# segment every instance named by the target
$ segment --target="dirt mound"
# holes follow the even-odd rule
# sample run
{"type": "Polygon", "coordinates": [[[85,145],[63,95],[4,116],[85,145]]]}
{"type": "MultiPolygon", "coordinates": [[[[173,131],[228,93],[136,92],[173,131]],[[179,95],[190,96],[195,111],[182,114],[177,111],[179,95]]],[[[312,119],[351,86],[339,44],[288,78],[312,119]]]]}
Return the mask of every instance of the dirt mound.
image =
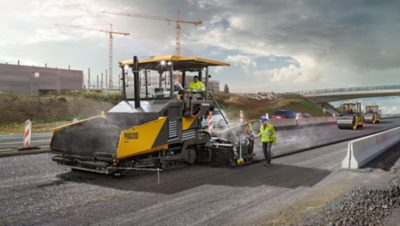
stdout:
{"type": "Polygon", "coordinates": [[[71,96],[34,96],[14,95],[9,94],[5,95],[0,95],[0,123],[20,122],[29,118],[32,120],[43,120],[48,121],[70,119],[76,117],[85,117],[99,114],[102,111],[106,111],[112,107],[111,103],[95,100],[77,96],[69,97],[71,96]]]}

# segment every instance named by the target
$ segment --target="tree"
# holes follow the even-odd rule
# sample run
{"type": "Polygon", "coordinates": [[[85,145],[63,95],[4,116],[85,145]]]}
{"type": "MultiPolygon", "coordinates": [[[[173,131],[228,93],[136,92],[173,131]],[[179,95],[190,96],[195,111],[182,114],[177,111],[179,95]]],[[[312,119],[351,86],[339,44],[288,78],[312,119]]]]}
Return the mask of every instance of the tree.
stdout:
{"type": "Polygon", "coordinates": [[[224,89],[224,93],[229,93],[229,89],[228,84],[225,84],[224,89]]]}

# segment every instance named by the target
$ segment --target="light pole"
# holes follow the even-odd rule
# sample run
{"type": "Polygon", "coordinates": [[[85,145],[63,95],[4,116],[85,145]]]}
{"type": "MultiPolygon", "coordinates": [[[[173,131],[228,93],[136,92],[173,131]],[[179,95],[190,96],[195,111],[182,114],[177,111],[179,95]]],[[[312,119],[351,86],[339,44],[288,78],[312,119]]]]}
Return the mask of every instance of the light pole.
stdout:
{"type": "MultiPolygon", "coordinates": [[[[32,72],[32,76],[30,78],[30,94],[33,95],[33,83],[32,79],[33,80],[32,78],[39,79],[40,75],[40,73],[38,72],[32,72]]],[[[39,85],[36,81],[36,86],[37,86],[39,85]]]]}
{"type": "Polygon", "coordinates": [[[40,74],[39,72],[33,72],[33,77],[35,78],[35,82],[38,94],[39,94],[39,84],[40,86],[39,82],[40,74]]]}
{"type": "Polygon", "coordinates": [[[35,72],[34,71],[33,76],[35,79],[36,86],[37,90],[37,113],[39,113],[39,88],[40,84],[39,82],[40,74],[39,72],[35,72]]]}

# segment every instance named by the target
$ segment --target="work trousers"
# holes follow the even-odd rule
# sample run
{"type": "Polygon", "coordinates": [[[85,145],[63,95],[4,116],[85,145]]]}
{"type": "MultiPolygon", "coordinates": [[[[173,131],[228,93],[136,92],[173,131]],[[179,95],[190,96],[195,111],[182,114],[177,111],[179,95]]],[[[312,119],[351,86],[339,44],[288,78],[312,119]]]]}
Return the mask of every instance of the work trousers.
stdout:
{"type": "Polygon", "coordinates": [[[266,162],[269,164],[271,163],[271,157],[272,159],[271,152],[272,146],[272,142],[262,142],[262,146],[266,162]]]}

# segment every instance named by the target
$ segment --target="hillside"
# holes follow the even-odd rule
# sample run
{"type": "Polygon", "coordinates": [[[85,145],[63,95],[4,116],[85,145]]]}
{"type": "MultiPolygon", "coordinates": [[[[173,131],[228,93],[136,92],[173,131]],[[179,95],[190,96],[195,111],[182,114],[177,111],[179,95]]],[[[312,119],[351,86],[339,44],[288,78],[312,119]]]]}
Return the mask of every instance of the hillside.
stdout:
{"type": "MultiPolygon", "coordinates": [[[[93,92],[77,92],[79,93],[58,94],[39,96],[32,96],[12,94],[0,94],[0,134],[5,134],[22,133],[24,121],[28,118],[33,121],[33,132],[46,132],[57,126],[71,122],[74,118],[81,119],[100,114],[103,111],[107,111],[120,101],[121,96],[118,94],[109,94],[93,92]]],[[[296,112],[306,112],[314,116],[323,116],[322,108],[310,102],[298,95],[289,95],[275,94],[272,99],[259,99],[251,97],[257,94],[252,94],[248,96],[240,94],[225,94],[221,93],[215,95],[217,101],[227,114],[230,120],[239,119],[239,111],[243,109],[245,120],[257,119],[266,113],[270,114],[279,109],[289,109],[296,112]]]]}
{"type": "Polygon", "coordinates": [[[103,111],[109,110],[115,103],[119,101],[119,97],[114,95],[107,95],[99,93],[85,93],[75,93],[55,95],[33,96],[14,94],[0,94],[0,134],[11,134],[22,133],[23,129],[24,121],[29,118],[33,123],[33,132],[46,132],[51,131],[52,128],[71,122],[74,118],[81,119],[100,114],[103,111]]]}
{"type": "Polygon", "coordinates": [[[280,109],[284,109],[291,110],[295,112],[306,112],[314,116],[325,116],[321,107],[315,104],[310,102],[302,96],[293,94],[277,94],[271,99],[262,99],[252,98],[246,95],[238,94],[225,94],[221,93],[215,95],[216,99],[219,104],[227,113],[230,118],[239,118],[239,111],[243,109],[245,120],[257,119],[261,116],[267,113],[271,114],[276,111],[280,109]]]}

